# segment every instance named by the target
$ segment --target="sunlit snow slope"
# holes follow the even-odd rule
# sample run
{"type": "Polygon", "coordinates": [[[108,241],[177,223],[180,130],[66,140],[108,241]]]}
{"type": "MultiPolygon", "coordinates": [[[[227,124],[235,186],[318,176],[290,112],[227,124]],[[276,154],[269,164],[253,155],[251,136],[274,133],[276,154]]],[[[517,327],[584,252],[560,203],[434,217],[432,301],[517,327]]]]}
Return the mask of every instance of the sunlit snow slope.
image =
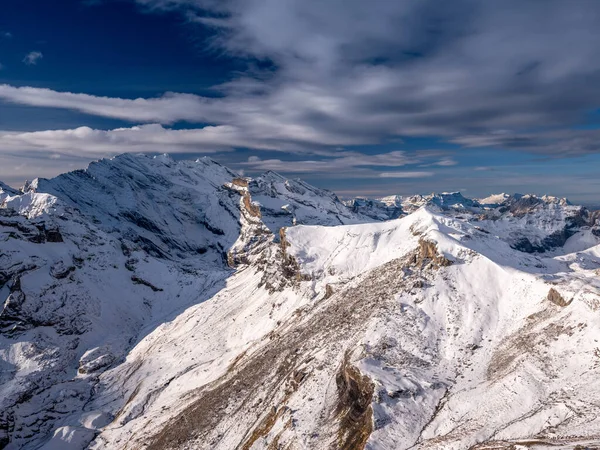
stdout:
{"type": "Polygon", "coordinates": [[[386,217],[365,207],[345,206],[335,195],[270,172],[254,180],[243,178],[208,159],[178,163],[169,158],[125,155],[49,180],[36,180],[23,194],[0,184],[0,295],[4,304],[0,317],[0,448],[63,449],[328,449],[444,449],[569,448],[600,445],[600,385],[600,241],[596,214],[558,199],[501,195],[477,202],[453,193],[393,200],[397,219],[372,222],[386,217]]]}

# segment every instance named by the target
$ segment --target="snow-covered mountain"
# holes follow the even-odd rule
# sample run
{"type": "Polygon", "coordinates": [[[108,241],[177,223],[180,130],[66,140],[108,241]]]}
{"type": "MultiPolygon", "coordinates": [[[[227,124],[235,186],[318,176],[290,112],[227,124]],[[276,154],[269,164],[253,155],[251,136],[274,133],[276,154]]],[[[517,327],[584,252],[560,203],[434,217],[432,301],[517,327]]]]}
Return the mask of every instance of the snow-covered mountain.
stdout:
{"type": "Polygon", "coordinates": [[[345,202],[345,205],[351,209],[355,213],[364,215],[376,221],[396,219],[405,214],[402,207],[402,197],[398,196],[392,196],[379,199],[357,198],[345,202]]]}
{"type": "Polygon", "coordinates": [[[570,204],[567,199],[548,196],[498,194],[479,200],[466,198],[459,192],[406,196],[391,196],[373,200],[360,198],[345,202],[351,209],[375,220],[388,220],[412,213],[423,207],[459,218],[465,218],[471,222],[480,222],[482,227],[506,240],[513,248],[530,253],[540,253],[554,250],[564,245],[568,239],[580,230],[589,230],[596,235],[600,234],[600,223],[596,224],[598,217],[598,211],[590,211],[583,207],[570,204]]]}
{"type": "Polygon", "coordinates": [[[255,179],[244,178],[209,159],[176,162],[166,156],[123,155],[50,180],[35,180],[22,192],[0,185],[0,299],[4,302],[0,318],[0,448],[25,449],[255,449],[280,448],[409,449],[571,448],[600,445],[599,392],[596,381],[600,373],[600,238],[598,214],[556,198],[508,195],[473,201],[455,193],[344,204],[333,194],[270,172],[255,179]]]}

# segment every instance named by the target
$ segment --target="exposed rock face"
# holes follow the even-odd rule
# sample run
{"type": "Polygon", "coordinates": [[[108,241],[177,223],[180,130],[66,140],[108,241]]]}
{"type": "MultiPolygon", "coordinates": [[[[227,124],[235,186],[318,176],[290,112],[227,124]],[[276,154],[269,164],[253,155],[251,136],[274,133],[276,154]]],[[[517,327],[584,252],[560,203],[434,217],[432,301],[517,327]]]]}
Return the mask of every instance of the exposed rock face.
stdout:
{"type": "Polygon", "coordinates": [[[428,241],[424,239],[419,239],[419,250],[416,254],[414,258],[414,263],[420,265],[427,264],[431,264],[435,267],[444,267],[452,265],[453,262],[440,254],[436,244],[434,242],[428,241]]]}
{"type": "Polygon", "coordinates": [[[548,293],[547,298],[549,301],[561,307],[565,307],[571,304],[572,300],[572,299],[568,301],[564,299],[564,298],[556,289],[552,288],[551,288],[548,293]]]}
{"type": "Polygon", "coordinates": [[[331,284],[326,284],[325,289],[325,299],[331,297],[335,292],[331,284]]]}
{"type": "Polygon", "coordinates": [[[56,243],[64,242],[57,225],[53,223],[48,224],[42,219],[34,221],[28,221],[22,216],[12,209],[4,209],[0,208],[0,225],[8,230],[8,237],[15,239],[26,240],[33,243],[42,244],[47,242],[56,243]]]}
{"type": "Polygon", "coordinates": [[[338,448],[353,450],[363,450],[373,430],[373,413],[372,404],[374,389],[374,383],[356,368],[349,364],[347,356],[343,362],[336,377],[339,398],[336,412],[340,425],[338,436],[338,448]]]}
{"type": "Polygon", "coordinates": [[[20,277],[16,276],[9,287],[10,294],[4,302],[3,308],[0,314],[0,329],[2,333],[11,336],[15,336],[29,328],[33,327],[36,324],[29,322],[22,317],[22,308],[23,304],[26,300],[26,296],[21,289],[21,284],[20,277]]]}

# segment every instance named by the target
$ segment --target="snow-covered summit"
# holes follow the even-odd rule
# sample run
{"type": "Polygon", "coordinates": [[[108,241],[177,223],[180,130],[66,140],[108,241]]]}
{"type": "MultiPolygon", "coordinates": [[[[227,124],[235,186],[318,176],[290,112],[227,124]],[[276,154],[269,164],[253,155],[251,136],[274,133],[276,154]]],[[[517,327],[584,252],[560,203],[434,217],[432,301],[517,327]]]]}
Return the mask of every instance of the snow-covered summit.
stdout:
{"type": "Polygon", "coordinates": [[[0,180],[0,204],[3,202],[6,197],[20,194],[20,192],[3,183],[0,180]]]}
{"type": "Polygon", "coordinates": [[[369,222],[371,218],[349,208],[333,193],[310,185],[298,179],[290,180],[274,172],[270,171],[250,181],[248,188],[254,200],[260,205],[263,221],[272,231],[277,232],[281,227],[299,224],[334,225],[369,222]]]}

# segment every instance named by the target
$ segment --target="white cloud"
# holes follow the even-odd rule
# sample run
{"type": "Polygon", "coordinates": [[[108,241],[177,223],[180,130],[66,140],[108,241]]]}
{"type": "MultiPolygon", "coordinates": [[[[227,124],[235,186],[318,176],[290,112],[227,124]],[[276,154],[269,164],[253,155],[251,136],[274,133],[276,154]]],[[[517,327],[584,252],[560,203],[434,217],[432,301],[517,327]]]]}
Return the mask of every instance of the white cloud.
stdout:
{"type": "Polygon", "coordinates": [[[419,178],[430,177],[435,174],[432,172],[414,171],[416,172],[403,171],[398,172],[383,172],[379,174],[379,178],[419,178]]]}
{"type": "Polygon", "coordinates": [[[436,166],[447,167],[454,166],[458,164],[459,163],[450,157],[445,157],[439,160],[428,164],[424,164],[419,167],[429,167],[436,166]]]}
{"type": "Polygon", "coordinates": [[[0,88],[0,98],[6,101],[18,104],[41,107],[50,107],[70,109],[89,114],[139,122],[156,122],[167,124],[179,121],[208,121],[208,116],[205,109],[210,107],[211,100],[202,98],[191,94],[180,94],[168,93],[158,98],[146,99],[142,98],[132,99],[101,97],[85,94],[78,94],[67,92],[60,92],[42,88],[18,87],[2,84],[0,88]]]}
{"type": "Polygon", "coordinates": [[[373,170],[373,167],[397,167],[420,163],[423,159],[411,156],[401,151],[395,151],[385,154],[370,155],[357,152],[341,151],[336,155],[317,160],[305,160],[293,161],[277,159],[262,159],[256,156],[250,156],[247,162],[238,163],[238,165],[251,168],[260,171],[272,170],[286,174],[306,174],[321,173],[326,174],[331,178],[343,178],[354,177],[365,178],[396,177],[411,178],[434,175],[430,172],[399,172],[383,173],[373,170]]]}
{"type": "Polygon", "coordinates": [[[43,56],[42,52],[38,51],[31,51],[24,57],[23,62],[24,63],[28,65],[36,65],[40,59],[41,60],[43,56]]]}
{"type": "Polygon", "coordinates": [[[457,161],[456,161],[451,158],[447,157],[440,160],[435,163],[434,163],[431,165],[444,166],[442,167],[454,166],[458,164],[457,161]]]}
{"type": "MultiPolygon", "coordinates": [[[[228,151],[235,147],[244,146],[247,142],[244,136],[240,136],[235,128],[227,126],[210,126],[200,129],[192,129],[176,130],[165,128],[157,124],[151,124],[127,128],[121,128],[110,130],[99,130],[86,127],[64,130],[54,130],[31,132],[0,132],[0,153],[27,150],[45,151],[55,155],[59,153],[92,157],[132,152],[211,153],[228,151]]],[[[256,141],[251,143],[257,148],[270,149],[269,143],[256,141]]]]}

